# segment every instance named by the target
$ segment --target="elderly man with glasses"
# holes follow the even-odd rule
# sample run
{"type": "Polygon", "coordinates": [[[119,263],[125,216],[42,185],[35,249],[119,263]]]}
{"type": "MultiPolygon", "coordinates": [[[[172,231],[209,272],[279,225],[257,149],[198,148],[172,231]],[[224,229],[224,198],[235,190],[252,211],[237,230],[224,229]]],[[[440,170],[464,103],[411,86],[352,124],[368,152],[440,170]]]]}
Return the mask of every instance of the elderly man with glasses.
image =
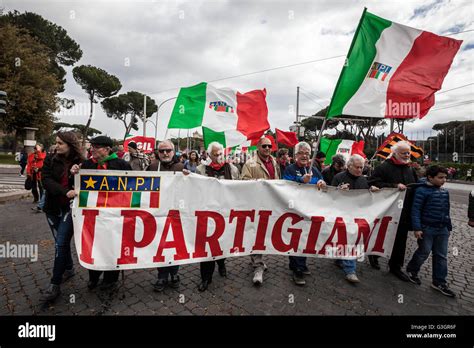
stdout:
{"type": "MultiPolygon", "coordinates": [[[[294,151],[295,155],[295,163],[287,167],[284,174],[283,179],[297,182],[303,184],[315,185],[317,189],[325,188],[326,184],[319,170],[313,166],[311,166],[311,148],[309,144],[305,142],[299,142],[295,147],[294,151]]],[[[294,256],[289,256],[289,267],[293,272],[293,279],[296,285],[305,285],[304,275],[309,275],[311,274],[306,264],[306,257],[294,256]]]]}
{"type": "MultiPolygon", "coordinates": [[[[170,140],[166,140],[159,143],[157,149],[158,159],[151,163],[147,170],[148,171],[159,171],[182,172],[184,168],[184,164],[179,161],[175,156],[174,145],[170,140]]],[[[154,286],[154,291],[162,293],[168,284],[173,288],[178,288],[180,283],[180,278],[178,274],[179,269],[179,265],[173,265],[175,266],[161,267],[157,268],[158,272],[158,278],[154,286]]]]}
{"type": "MultiPolygon", "coordinates": [[[[406,248],[407,235],[409,230],[412,230],[411,211],[413,200],[413,191],[408,185],[416,183],[418,178],[415,169],[410,166],[411,152],[411,143],[404,141],[400,141],[391,147],[391,153],[387,159],[380,165],[376,167],[372,175],[368,180],[369,184],[381,188],[387,187],[396,188],[402,191],[407,190],[393,247],[389,264],[389,268],[390,272],[403,281],[410,282],[408,275],[402,271],[406,248]]],[[[377,256],[369,256],[369,262],[373,268],[380,269],[377,256]]]]}

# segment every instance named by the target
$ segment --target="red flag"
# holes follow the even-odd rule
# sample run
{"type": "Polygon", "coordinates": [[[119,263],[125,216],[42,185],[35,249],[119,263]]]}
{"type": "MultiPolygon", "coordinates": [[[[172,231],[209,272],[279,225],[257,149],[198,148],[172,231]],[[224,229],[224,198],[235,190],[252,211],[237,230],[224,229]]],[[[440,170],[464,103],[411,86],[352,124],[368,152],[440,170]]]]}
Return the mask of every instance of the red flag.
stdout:
{"type": "Polygon", "coordinates": [[[294,147],[298,142],[297,136],[295,132],[287,131],[283,131],[276,128],[276,134],[277,142],[286,145],[290,147],[294,147]]]}
{"type": "Polygon", "coordinates": [[[354,142],[352,146],[352,150],[351,155],[357,154],[365,158],[367,158],[364,152],[364,147],[365,143],[363,140],[359,140],[361,141],[354,142]]]}

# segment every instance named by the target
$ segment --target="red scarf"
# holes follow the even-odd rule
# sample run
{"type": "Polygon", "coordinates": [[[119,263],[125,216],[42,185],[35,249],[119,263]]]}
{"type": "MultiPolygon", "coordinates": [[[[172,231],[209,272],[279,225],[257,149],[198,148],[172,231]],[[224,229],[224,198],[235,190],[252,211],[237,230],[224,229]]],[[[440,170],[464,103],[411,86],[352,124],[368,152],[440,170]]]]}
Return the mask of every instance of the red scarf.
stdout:
{"type": "Polygon", "coordinates": [[[97,163],[97,169],[101,169],[106,170],[107,168],[107,162],[103,162],[102,164],[98,162],[95,158],[91,157],[91,161],[94,163],[97,163]]]}
{"type": "Polygon", "coordinates": [[[396,165],[407,165],[410,163],[407,163],[400,161],[394,157],[391,157],[391,161],[396,165]]]}
{"type": "Polygon", "coordinates": [[[208,165],[212,168],[217,171],[221,169],[225,164],[225,162],[221,164],[212,162],[208,165]]]}

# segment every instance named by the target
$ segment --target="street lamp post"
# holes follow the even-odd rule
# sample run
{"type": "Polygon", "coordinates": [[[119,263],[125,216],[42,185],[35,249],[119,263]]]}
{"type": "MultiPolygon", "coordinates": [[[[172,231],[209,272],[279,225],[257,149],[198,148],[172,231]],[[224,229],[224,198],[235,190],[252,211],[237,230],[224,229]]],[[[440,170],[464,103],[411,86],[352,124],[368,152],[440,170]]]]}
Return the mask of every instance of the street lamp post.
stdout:
{"type": "Polygon", "coordinates": [[[165,100],[157,107],[156,116],[156,120],[154,126],[155,124],[155,140],[156,142],[157,134],[158,117],[158,116],[160,108],[162,105],[171,100],[177,99],[177,97],[173,97],[165,100]]]}

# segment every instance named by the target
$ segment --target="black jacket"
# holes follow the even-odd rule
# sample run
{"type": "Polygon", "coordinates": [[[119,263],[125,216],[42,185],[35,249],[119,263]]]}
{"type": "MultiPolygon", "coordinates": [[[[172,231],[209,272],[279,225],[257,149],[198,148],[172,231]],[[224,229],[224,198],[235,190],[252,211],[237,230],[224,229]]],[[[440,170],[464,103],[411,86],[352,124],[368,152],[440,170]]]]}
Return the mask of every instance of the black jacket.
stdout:
{"type": "MultiPolygon", "coordinates": [[[[166,171],[181,172],[184,168],[184,164],[179,161],[175,156],[172,161],[167,163],[162,162],[160,166],[160,171],[166,171]]],[[[154,160],[147,169],[147,171],[157,171],[158,169],[159,160],[154,160]]]]}
{"type": "Polygon", "coordinates": [[[413,168],[407,165],[396,165],[390,158],[374,169],[373,173],[368,180],[369,186],[375,186],[381,188],[396,188],[400,182],[401,183],[408,186],[402,211],[400,218],[400,224],[404,224],[410,231],[412,229],[411,216],[411,211],[413,200],[413,188],[407,185],[415,184],[418,180],[417,174],[413,168]]]}
{"type": "Polygon", "coordinates": [[[42,210],[46,213],[53,214],[59,214],[61,208],[64,209],[69,209],[69,205],[64,198],[69,190],[73,189],[74,183],[74,177],[69,171],[73,164],[78,164],[82,161],[80,159],[76,159],[66,165],[66,164],[58,155],[48,156],[45,159],[42,171],[42,183],[45,190],[45,204],[42,210]],[[67,171],[68,179],[68,188],[63,187],[61,183],[64,172],[67,171]]]}
{"type": "Polygon", "coordinates": [[[343,172],[336,174],[333,179],[331,183],[331,186],[338,186],[342,184],[349,184],[349,189],[353,190],[354,189],[369,189],[369,186],[366,177],[362,176],[357,177],[351,174],[347,171],[343,171],[343,172]]]}
{"type": "Polygon", "coordinates": [[[339,173],[342,173],[336,171],[333,165],[332,165],[328,167],[324,168],[321,173],[323,177],[323,178],[327,185],[332,185],[333,178],[339,173]]]}
{"type": "MultiPolygon", "coordinates": [[[[132,169],[129,163],[122,159],[116,158],[108,161],[107,162],[107,170],[132,170],[132,169]]],[[[97,169],[98,165],[98,162],[94,163],[91,159],[87,160],[82,164],[81,169],[97,169]]]]}

